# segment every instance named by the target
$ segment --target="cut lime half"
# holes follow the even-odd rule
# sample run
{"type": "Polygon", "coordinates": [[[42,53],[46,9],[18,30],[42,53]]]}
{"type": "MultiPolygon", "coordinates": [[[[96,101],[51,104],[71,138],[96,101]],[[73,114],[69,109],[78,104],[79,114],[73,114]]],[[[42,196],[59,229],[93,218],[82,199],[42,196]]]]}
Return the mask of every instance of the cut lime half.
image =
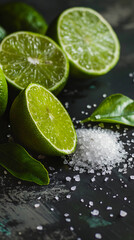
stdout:
{"type": "Polygon", "coordinates": [[[50,92],[46,89],[40,85],[36,84],[31,84],[17,96],[12,105],[10,113],[10,118],[12,129],[14,134],[21,144],[30,149],[36,152],[45,154],[50,155],[58,155],[69,154],[75,151],[76,143],[76,133],[72,122],[70,117],[65,109],[58,99],[50,92]]]}
{"type": "Polygon", "coordinates": [[[114,31],[108,22],[97,12],[89,8],[80,7],[71,8],[66,10],[58,17],[57,22],[53,23],[48,30],[48,34],[56,40],[65,52],[68,57],[70,61],[72,73],[77,76],[82,76],[82,75],[86,77],[90,75],[102,75],[106,73],[115,66],[119,58],[120,50],[120,45],[117,37],[114,31]]]}
{"type": "Polygon", "coordinates": [[[0,65],[4,73],[6,78],[10,84],[17,88],[22,90],[28,86],[31,82],[40,84],[56,94],[60,92],[66,83],[68,77],[69,71],[69,66],[68,61],[64,53],[60,48],[54,41],[47,37],[39,34],[27,32],[17,32],[7,36],[2,42],[0,48],[0,65]]]}

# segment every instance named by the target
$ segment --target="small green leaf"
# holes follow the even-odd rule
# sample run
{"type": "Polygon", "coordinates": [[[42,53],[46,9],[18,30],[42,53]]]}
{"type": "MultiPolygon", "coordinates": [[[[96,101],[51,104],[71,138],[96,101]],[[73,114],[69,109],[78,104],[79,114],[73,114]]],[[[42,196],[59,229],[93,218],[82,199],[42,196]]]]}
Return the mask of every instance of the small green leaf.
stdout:
{"type": "Polygon", "coordinates": [[[17,144],[13,143],[6,143],[4,144],[0,144],[0,165],[1,165],[5,168],[14,176],[20,179],[32,182],[34,182],[40,185],[48,185],[49,183],[49,178],[48,173],[44,166],[38,161],[30,156],[25,149],[21,146],[17,144]]]}
{"type": "Polygon", "coordinates": [[[119,94],[115,94],[111,95],[104,100],[93,113],[90,117],[80,122],[82,122],[82,123],[90,121],[95,122],[100,122],[115,123],[127,125],[132,126],[134,126],[134,101],[128,97],[118,93],[119,94]]]}

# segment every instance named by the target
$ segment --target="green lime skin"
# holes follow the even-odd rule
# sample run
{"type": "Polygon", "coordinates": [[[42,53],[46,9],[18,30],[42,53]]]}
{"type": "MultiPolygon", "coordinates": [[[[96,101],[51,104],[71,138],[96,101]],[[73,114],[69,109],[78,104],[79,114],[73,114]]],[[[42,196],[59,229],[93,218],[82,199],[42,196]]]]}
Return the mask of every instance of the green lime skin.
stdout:
{"type": "Polygon", "coordinates": [[[41,34],[45,34],[48,26],[44,18],[32,7],[22,2],[12,2],[14,3],[9,3],[1,5],[0,8],[0,24],[5,28],[8,33],[10,33],[23,30],[24,31],[29,31],[36,32],[41,34]]]}
{"type": "Polygon", "coordinates": [[[105,74],[113,68],[117,63],[119,59],[120,53],[120,44],[118,38],[116,34],[108,22],[97,12],[92,9],[88,8],[80,7],[76,7],[67,9],[58,16],[57,19],[52,22],[48,28],[47,35],[53,38],[61,47],[65,52],[69,60],[70,64],[70,74],[78,78],[88,78],[105,74]]]}
{"type": "Polygon", "coordinates": [[[1,69],[0,70],[0,117],[3,115],[6,109],[8,101],[8,88],[6,80],[4,75],[1,69]]]}
{"type": "Polygon", "coordinates": [[[4,39],[7,34],[4,28],[0,26],[0,42],[4,39]]]}
{"type": "Polygon", "coordinates": [[[52,93],[42,86],[38,84],[30,84],[25,90],[21,91],[14,101],[11,107],[10,114],[10,121],[12,130],[16,140],[25,147],[35,152],[47,155],[52,155],[57,156],[70,154],[75,151],[77,140],[76,133],[73,124],[69,115],[66,110],[60,102],[52,93]]]}

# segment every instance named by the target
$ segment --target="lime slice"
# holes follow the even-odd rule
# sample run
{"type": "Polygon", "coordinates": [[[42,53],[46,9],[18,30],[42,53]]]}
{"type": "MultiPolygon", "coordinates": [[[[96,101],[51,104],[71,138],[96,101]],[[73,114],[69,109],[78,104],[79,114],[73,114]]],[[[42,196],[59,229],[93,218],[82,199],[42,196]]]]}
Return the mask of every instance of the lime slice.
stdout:
{"type": "Polygon", "coordinates": [[[56,94],[60,92],[64,86],[67,80],[69,72],[69,66],[68,61],[64,53],[54,41],[47,37],[39,34],[27,32],[17,32],[7,36],[2,42],[0,48],[0,64],[3,71],[8,82],[14,86],[19,89],[23,89],[28,86],[28,84],[32,82],[41,84],[48,89],[56,94]]]}
{"type": "Polygon", "coordinates": [[[0,70],[0,115],[1,117],[4,113],[6,109],[8,100],[8,92],[7,83],[3,73],[1,69],[0,70]]]}
{"type": "Polygon", "coordinates": [[[76,133],[72,122],[67,112],[63,106],[57,98],[50,92],[46,89],[40,85],[36,84],[31,84],[17,96],[13,103],[11,107],[10,116],[10,120],[13,132],[15,137],[20,141],[22,145],[36,152],[49,155],[59,155],[68,154],[72,153],[75,149],[76,145],[76,133]]]}
{"type": "Polygon", "coordinates": [[[109,24],[100,14],[90,8],[77,7],[71,8],[66,10],[58,17],[57,22],[53,23],[48,30],[48,34],[56,40],[65,52],[69,59],[71,64],[71,71],[74,75],[79,76],[84,76],[86,77],[90,75],[101,75],[106,73],[115,66],[119,58],[120,49],[120,45],[117,37],[111,26],[109,24]]]}
{"type": "Polygon", "coordinates": [[[0,6],[0,21],[1,25],[5,28],[8,33],[10,33],[23,30],[24,31],[29,31],[45,34],[48,26],[45,20],[34,8],[29,5],[22,2],[14,2],[12,3],[7,3],[0,6]]]}

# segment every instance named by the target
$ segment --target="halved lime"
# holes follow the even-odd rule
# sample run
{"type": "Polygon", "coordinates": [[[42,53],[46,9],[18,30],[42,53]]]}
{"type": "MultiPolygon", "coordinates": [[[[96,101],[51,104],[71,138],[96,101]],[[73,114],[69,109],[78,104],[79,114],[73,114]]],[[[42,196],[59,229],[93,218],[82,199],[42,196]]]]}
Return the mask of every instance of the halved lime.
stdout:
{"type": "Polygon", "coordinates": [[[36,32],[41,34],[45,34],[48,26],[44,18],[31,6],[23,2],[12,2],[8,3],[0,5],[0,24],[5,28],[8,33],[12,33],[18,31],[29,31],[36,32]]]}
{"type": "Polygon", "coordinates": [[[17,96],[13,103],[11,107],[10,116],[10,120],[12,128],[14,135],[25,147],[29,148],[34,151],[45,154],[50,155],[59,155],[68,154],[72,153],[75,149],[76,145],[76,133],[72,122],[70,117],[65,109],[58,99],[50,92],[42,86],[37,84],[31,84],[17,96]]]}
{"type": "Polygon", "coordinates": [[[3,115],[6,109],[8,100],[8,89],[6,80],[4,75],[1,69],[0,70],[0,117],[3,115]]]}
{"type": "Polygon", "coordinates": [[[56,40],[65,52],[69,59],[72,67],[71,70],[73,74],[78,76],[82,76],[82,75],[86,77],[90,75],[101,75],[106,73],[115,66],[119,58],[120,50],[120,45],[117,37],[114,31],[108,22],[97,12],[89,8],[80,7],[71,8],[66,10],[58,17],[57,22],[53,23],[48,30],[48,34],[56,40]]]}
{"type": "Polygon", "coordinates": [[[64,53],[54,41],[47,37],[39,34],[27,32],[17,32],[7,36],[2,42],[0,48],[0,65],[3,71],[8,82],[14,86],[19,89],[23,89],[28,86],[28,84],[32,82],[41,84],[48,89],[56,94],[60,92],[64,86],[67,80],[69,72],[69,66],[68,61],[64,53]]]}

